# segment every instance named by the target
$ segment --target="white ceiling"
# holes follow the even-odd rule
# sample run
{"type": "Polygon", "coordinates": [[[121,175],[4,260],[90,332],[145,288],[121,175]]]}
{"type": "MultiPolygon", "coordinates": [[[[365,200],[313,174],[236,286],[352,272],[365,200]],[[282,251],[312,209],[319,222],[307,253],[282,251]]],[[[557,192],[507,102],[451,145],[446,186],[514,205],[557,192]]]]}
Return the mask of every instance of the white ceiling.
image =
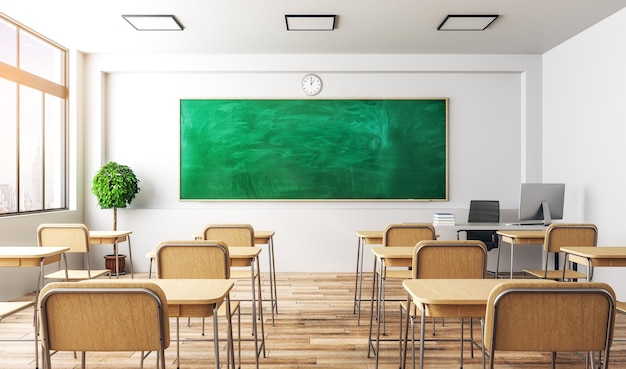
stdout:
{"type": "Polygon", "coordinates": [[[68,48],[90,53],[185,53],[246,54],[404,54],[542,54],[626,6],[626,0],[355,0],[111,0],[107,1],[87,0],[0,0],[0,12],[68,48]],[[122,18],[121,14],[173,14],[186,26],[184,31],[137,32],[122,18]],[[447,14],[500,14],[499,18],[485,31],[444,32],[435,30],[447,14]],[[284,14],[338,14],[337,27],[335,31],[286,31],[284,14]]]}

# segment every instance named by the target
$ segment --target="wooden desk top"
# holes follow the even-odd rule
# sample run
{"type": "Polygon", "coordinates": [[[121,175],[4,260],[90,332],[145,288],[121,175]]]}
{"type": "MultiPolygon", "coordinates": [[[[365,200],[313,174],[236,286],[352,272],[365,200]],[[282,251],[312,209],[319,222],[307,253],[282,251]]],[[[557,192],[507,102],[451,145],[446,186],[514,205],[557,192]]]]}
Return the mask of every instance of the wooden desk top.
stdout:
{"type": "MultiPolygon", "coordinates": [[[[228,247],[230,259],[242,259],[253,258],[259,255],[263,248],[257,246],[251,247],[245,247],[228,247]]],[[[145,256],[150,259],[154,259],[156,256],[156,250],[151,250],[146,253],[145,256]]]]}
{"type": "Polygon", "coordinates": [[[367,238],[378,238],[382,239],[383,235],[383,231],[357,231],[356,233],[358,237],[367,238]]]}
{"type": "MultiPolygon", "coordinates": [[[[167,299],[168,305],[212,305],[221,303],[226,297],[234,286],[234,281],[226,279],[112,279],[106,281],[123,284],[136,284],[140,282],[147,282],[157,284],[163,291],[167,299]]],[[[94,279],[87,281],[94,283],[101,282],[101,280],[94,279]]]]}
{"type": "Polygon", "coordinates": [[[258,256],[262,250],[262,248],[257,246],[229,246],[228,249],[230,258],[232,259],[253,258],[258,256]]]}
{"type": "MultiPolygon", "coordinates": [[[[263,230],[259,231],[255,230],[254,233],[254,240],[255,244],[268,244],[269,240],[275,235],[275,231],[263,230]]],[[[203,234],[201,233],[197,233],[193,236],[195,240],[202,240],[203,238],[203,234]]]]}
{"type": "Polygon", "coordinates": [[[31,267],[40,266],[41,260],[48,257],[57,256],[69,250],[69,247],[51,247],[29,246],[0,246],[0,266],[15,267],[31,267]]]}
{"type": "Polygon", "coordinates": [[[114,230],[106,231],[93,231],[89,230],[90,240],[90,244],[114,244],[115,241],[120,242],[124,241],[133,231],[112,231],[114,230]]]}
{"type": "Polygon", "coordinates": [[[626,259],[626,247],[616,246],[586,246],[584,247],[580,246],[575,247],[561,247],[561,251],[567,253],[576,255],[587,258],[596,259],[600,259],[604,258],[607,259],[611,258],[616,259],[626,259]]]}
{"type": "MultiPolygon", "coordinates": [[[[587,246],[585,247],[561,247],[561,251],[574,257],[569,257],[571,261],[575,257],[578,257],[588,260],[592,267],[626,267],[626,247],[616,246],[601,246],[591,247],[587,246]]],[[[577,262],[579,260],[573,260],[577,262]]]]}
{"type": "Polygon", "coordinates": [[[497,233],[506,242],[518,244],[543,244],[545,237],[545,230],[498,230],[497,233]]]}
{"type": "MultiPolygon", "coordinates": [[[[416,304],[421,304],[430,305],[426,313],[431,312],[428,316],[447,317],[484,317],[486,305],[490,293],[495,287],[501,283],[508,283],[515,282],[515,280],[489,279],[411,279],[403,281],[403,286],[416,304]],[[450,306],[455,307],[454,309],[445,309],[450,306]],[[432,305],[441,305],[438,308],[432,305]]],[[[528,281],[532,283],[558,283],[550,280],[529,279],[528,281]]]]}
{"type": "Polygon", "coordinates": [[[376,247],[372,247],[371,249],[375,256],[381,259],[412,259],[413,255],[414,246],[380,246],[376,247]]]}

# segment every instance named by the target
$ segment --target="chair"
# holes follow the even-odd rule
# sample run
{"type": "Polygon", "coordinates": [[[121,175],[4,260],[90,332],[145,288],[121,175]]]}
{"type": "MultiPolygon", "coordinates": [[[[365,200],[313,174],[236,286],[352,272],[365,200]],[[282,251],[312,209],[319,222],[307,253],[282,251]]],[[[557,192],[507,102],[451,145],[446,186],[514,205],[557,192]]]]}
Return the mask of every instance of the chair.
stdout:
{"type": "MultiPolygon", "coordinates": [[[[468,223],[500,223],[500,214],[499,201],[495,200],[471,200],[470,205],[468,219],[468,223]]],[[[466,230],[467,240],[479,240],[483,242],[489,251],[498,247],[498,238],[495,230],[466,230]]]]}
{"type": "Polygon", "coordinates": [[[110,278],[110,270],[106,269],[91,270],[89,255],[91,248],[88,228],[83,224],[53,223],[55,224],[42,224],[38,227],[37,236],[39,246],[65,246],[71,249],[65,253],[82,254],[87,269],[68,269],[67,259],[65,254],[63,254],[63,260],[64,268],[44,276],[45,279],[52,279],[68,281],[78,281],[96,278],[108,274],[110,278]]]}
{"type": "MultiPolygon", "coordinates": [[[[263,316],[261,280],[259,258],[233,258],[231,255],[231,262],[230,279],[250,279],[252,295],[251,297],[252,307],[252,335],[254,336],[256,364],[258,369],[258,360],[261,350],[264,358],[266,356],[265,345],[264,320],[263,316]],[[257,326],[257,299],[258,301],[258,319],[261,325],[261,343],[259,346],[259,338],[257,326]]],[[[202,236],[204,240],[218,240],[223,242],[229,247],[254,247],[254,228],[249,224],[209,224],[203,229],[202,236]]]]}
{"type": "MultiPolygon", "coordinates": [[[[164,279],[230,279],[230,259],[227,246],[223,242],[215,241],[193,240],[195,241],[165,241],[160,243],[156,250],[157,278],[164,279]]],[[[240,314],[239,303],[230,303],[231,310],[229,315],[225,313],[225,304],[221,304],[218,314],[223,314],[228,317],[232,317],[236,312],[238,316],[238,362],[240,367],[241,363],[240,314]]],[[[180,367],[179,343],[179,318],[177,315],[176,320],[177,348],[177,362],[180,367]]],[[[233,360],[234,366],[234,350],[229,346],[229,360],[233,360]]],[[[232,343],[232,331],[229,330],[229,338],[232,343]]],[[[212,311],[208,311],[209,315],[215,318],[212,311]]],[[[203,318],[203,330],[204,328],[204,316],[203,318]]],[[[214,320],[214,328],[217,326],[214,320]]]]}
{"type": "MultiPolygon", "coordinates": [[[[42,289],[38,303],[41,319],[41,330],[45,368],[51,369],[51,351],[81,351],[81,367],[84,369],[86,364],[86,352],[113,351],[158,351],[160,368],[165,369],[165,350],[170,343],[168,309],[166,297],[159,287],[149,282],[135,282],[121,284],[117,281],[104,280],[100,281],[51,282],[42,289]]],[[[141,355],[141,367],[143,367],[143,355],[141,355]]]]}
{"type": "MultiPolygon", "coordinates": [[[[370,323],[369,336],[371,339],[372,335],[374,312],[374,302],[376,299],[376,311],[379,311],[378,301],[380,300],[382,304],[382,313],[381,320],[383,324],[383,334],[385,334],[385,302],[388,301],[385,296],[385,282],[389,279],[400,280],[411,278],[411,259],[404,260],[382,260],[383,264],[381,270],[375,270],[374,275],[372,289],[372,297],[370,311],[370,323]],[[380,292],[377,287],[378,278],[380,278],[380,292]],[[381,297],[375,299],[376,291],[381,297]]],[[[400,224],[388,224],[383,231],[383,246],[390,246],[413,247],[419,242],[425,240],[433,240],[438,237],[432,224],[418,223],[402,223],[400,224]]],[[[378,368],[378,349],[376,349],[376,365],[378,368]]],[[[377,347],[381,337],[376,337],[377,347]]],[[[401,301],[400,299],[396,299],[391,301],[401,301]]]]}
{"type": "MultiPolygon", "coordinates": [[[[481,240],[435,240],[433,241],[420,241],[414,248],[412,263],[411,278],[416,279],[482,279],[486,277],[487,269],[487,247],[481,240]]],[[[413,367],[415,362],[415,355],[414,344],[415,340],[414,327],[415,320],[421,313],[413,302],[402,301],[400,305],[400,339],[402,343],[402,315],[409,313],[404,329],[404,348],[400,346],[400,355],[401,368],[405,367],[408,336],[408,327],[410,322],[412,329],[412,353],[413,367]]],[[[463,317],[461,317],[461,347],[460,358],[461,368],[463,365],[463,317]]],[[[440,314],[431,312],[433,317],[456,317],[458,316],[444,313],[440,314]]],[[[472,358],[473,356],[473,333],[470,340],[472,347],[472,358]]]]}
{"type": "MultiPolygon", "coordinates": [[[[552,353],[552,367],[556,368],[556,352],[588,352],[604,351],[603,369],[609,366],[609,351],[613,337],[615,310],[615,293],[608,284],[595,282],[570,282],[535,284],[529,281],[501,283],[491,291],[487,304],[484,331],[484,345],[485,353],[489,358],[489,367],[494,369],[495,351],[535,351],[552,353]]],[[[587,365],[589,360],[594,355],[587,355],[587,365]]]]}
{"type": "MultiPolygon", "coordinates": [[[[592,224],[551,224],[546,230],[543,248],[544,268],[540,270],[524,269],[524,275],[530,275],[540,279],[564,280],[587,279],[587,274],[579,272],[570,268],[563,268],[566,270],[548,269],[548,255],[553,254],[555,259],[558,260],[561,246],[597,246],[597,235],[598,231],[596,226],[592,224]]],[[[580,261],[574,257],[570,257],[570,261],[580,261]]]]}

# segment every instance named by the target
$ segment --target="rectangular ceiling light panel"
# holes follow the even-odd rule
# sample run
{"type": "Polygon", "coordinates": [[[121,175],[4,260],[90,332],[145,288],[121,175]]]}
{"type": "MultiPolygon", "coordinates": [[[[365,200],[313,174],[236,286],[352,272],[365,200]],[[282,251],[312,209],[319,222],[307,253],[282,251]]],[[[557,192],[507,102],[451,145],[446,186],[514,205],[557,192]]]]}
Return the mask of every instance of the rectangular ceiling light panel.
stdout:
{"type": "Polygon", "coordinates": [[[285,15],[286,25],[288,31],[330,31],[334,30],[335,26],[336,15],[285,15]]]}
{"type": "Polygon", "coordinates": [[[174,15],[122,15],[123,18],[133,26],[136,30],[143,31],[179,31],[184,29],[183,25],[180,22],[174,15]]]}
{"type": "Polygon", "coordinates": [[[448,15],[436,30],[443,31],[483,31],[493,23],[498,17],[498,15],[448,15]]]}

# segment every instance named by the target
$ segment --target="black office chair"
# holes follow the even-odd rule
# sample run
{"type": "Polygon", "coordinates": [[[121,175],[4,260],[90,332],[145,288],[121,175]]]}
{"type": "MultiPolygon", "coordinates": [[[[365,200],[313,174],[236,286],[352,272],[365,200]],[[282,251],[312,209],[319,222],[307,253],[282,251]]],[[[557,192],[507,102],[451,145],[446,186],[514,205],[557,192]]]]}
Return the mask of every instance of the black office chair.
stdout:
{"type": "MultiPolygon", "coordinates": [[[[471,200],[470,205],[468,219],[468,223],[500,223],[500,209],[498,200],[471,200]]],[[[466,240],[481,240],[487,247],[488,251],[499,247],[499,238],[495,230],[463,230],[466,234],[466,240]]],[[[493,271],[488,271],[488,273],[497,277],[493,271]]]]}
{"type": "MultiPolygon", "coordinates": [[[[499,201],[495,200],[471,200],[469,210],[468,223],[500,223],[500,216],[499,201]]],[[[495,230],[467,230],[467,240],[479,240],[484,242],[487,247],[488,251],[498,247],[498,238],[495,230]]]]}

